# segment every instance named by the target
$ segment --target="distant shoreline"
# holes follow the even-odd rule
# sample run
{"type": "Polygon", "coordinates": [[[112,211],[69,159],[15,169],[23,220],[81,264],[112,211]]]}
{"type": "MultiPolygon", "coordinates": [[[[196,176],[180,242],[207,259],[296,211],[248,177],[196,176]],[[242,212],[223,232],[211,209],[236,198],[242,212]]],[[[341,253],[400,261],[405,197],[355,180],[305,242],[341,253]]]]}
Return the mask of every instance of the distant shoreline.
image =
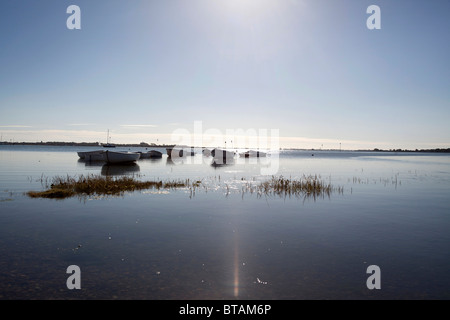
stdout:
{"type": "MultiPolygon", "coordinates": [[[[312,149],[298,148],[280,148],[280,150],[288,150],[309,151],[313,151],[317,152],[324,151],[332,151],[343,152],[347,151],[370,152],[407,152],[430,153],[450,153],[450,148],[420,149],[413,149],[415,150],[407,149],[377,149],[379,148],[371,149],[343,150],[335,149],[318,149],[310,148],[312,149]]],[[[67,146],[90,147],[103,147],[103,144],[96,142],[30,142],[0,142],[0,145],[19,145],[42,146],[67,146]]],[[[159,145],[153,144],[141,143],[139,144],[114,144],[114,146],[119,147],[128,147],[161,148],[166,148],[175,147],[175,145],[169,145],[163,144],[159,145]]]]}

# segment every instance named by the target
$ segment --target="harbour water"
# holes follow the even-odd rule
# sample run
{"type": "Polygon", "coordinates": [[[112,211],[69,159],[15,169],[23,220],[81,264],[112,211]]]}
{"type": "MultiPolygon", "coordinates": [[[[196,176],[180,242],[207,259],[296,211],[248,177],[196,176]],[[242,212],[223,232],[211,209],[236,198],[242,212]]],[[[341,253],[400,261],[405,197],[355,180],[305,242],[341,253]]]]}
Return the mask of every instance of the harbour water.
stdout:
{"type": "MultiPolygon", "coordinates": [[[[144,159],[131,166],[109,166],[102,163],[87,163],[79,160],[76,152],[91,148],[34,146],[0,146],[0,299],[145,299],[149,300],[208,299],[450,299],[450,156],[445,154],[415,153],[282,150],[278,157],[242,160],[228,166],[211,166],[211,159],[200,154],[184,159],[144,159]],[[56,176],[76,176],[82,174],[133,175],[145,180],[200,180],[202,187],[197,189],[151,190],[127,193],[119,197],[76,197],[63,200],[33,199],[26,196],[27,191],[43,189],[43,182],[56,176]],[[323,197],[282,196],[250,192],[245,187],[272,177],[261,170],[276,164],[275,177],[299,178],[305,175],[317,175],[323,180],[343,190],[323,197]],[[70,275],[65,272],[69,265],[78,265],[81,271],[81,290],[68,290],[66,283],[70,275]],[[377,265],[381,273],[381,289],[369,289],[367,267],[377,265]]],[[[146,151],[141,148],[131,148],[132,151],[146,151]]]]}

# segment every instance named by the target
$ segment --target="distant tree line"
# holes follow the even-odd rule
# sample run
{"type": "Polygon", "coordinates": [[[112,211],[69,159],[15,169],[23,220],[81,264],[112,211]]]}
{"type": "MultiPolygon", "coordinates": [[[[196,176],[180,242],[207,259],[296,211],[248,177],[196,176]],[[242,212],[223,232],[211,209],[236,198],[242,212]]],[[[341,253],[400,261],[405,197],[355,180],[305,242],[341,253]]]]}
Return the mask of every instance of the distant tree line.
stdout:
{"type": "MultiPolygon", "coordinates": [[[[51,142],[46,142],[40,141],[42,142],[0,142],[1,145],[34,145],[57,146],[102,146],[102,144],[98,142],[59,142],[55,141],[51,142]]],[[[168,145],[164,144],[158,145],[154,143],[150,143],[150,144],[143,142],[142,142],[138,144],[114,144],[115,146],[120,147],[172,147],[175,145],[168,145]]]]}
{"type": "Polygon", "coordinates": [[[413,150],[403,149],[393,149],[385,150],[376,148],[372,150],[378,152],[417,152],[436,153],[450,153],[450,148],[442,149],[443,148],[429,149],[417,149],[413,150]]]}

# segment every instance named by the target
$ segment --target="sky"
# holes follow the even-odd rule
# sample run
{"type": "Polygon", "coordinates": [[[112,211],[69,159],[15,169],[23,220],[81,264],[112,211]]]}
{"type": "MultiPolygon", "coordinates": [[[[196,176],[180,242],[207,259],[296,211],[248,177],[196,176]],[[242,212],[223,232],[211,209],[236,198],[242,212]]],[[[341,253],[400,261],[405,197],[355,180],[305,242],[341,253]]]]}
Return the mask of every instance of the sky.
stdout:
{"type": "Polygon", "coordinates": [[[245,137],[251,133],[276,132],[281,148],[366,149],[450,148],[450,0],[421,1],[407,0],[186,0],[70,0],[1,0],[0,8],[0,140],[33,142],[42,141],[106,142],[108,129],[113,143],[173,143],[177,132],[192,133],[201,126],[201,134],[213,133],[220,141],[227,141],[226,132],[236,132],[245,137]],[[67,21],[72,15],[66,12],[70,4],[80,7],[80,29],[67,29],[67,21]],[[366,11],[371,4],[380,7],[380,29],[369,29],[366,22],[373,14],[366,11]]]}

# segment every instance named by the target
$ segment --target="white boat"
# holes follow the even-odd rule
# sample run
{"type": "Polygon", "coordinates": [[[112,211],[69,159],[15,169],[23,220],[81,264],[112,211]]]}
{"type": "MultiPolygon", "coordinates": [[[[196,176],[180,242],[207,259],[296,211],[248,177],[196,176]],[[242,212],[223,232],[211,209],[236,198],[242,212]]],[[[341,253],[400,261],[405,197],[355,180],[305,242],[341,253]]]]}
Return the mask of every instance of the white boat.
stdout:
{"type": "Polygon", "coordinates": [[[211,151],[211,154],[214,158],[215,163],[220,164],[225,164],[225,163],[233,161],[235,156],[235,152],[233,151],[232,151],[221,149],[216,148],[211,151]]]}
{"type": "Polygon", "coordinates": [[[179,147],[169,147],[165,149],[169,158],[173,157],[176,158],[183,157],[184,153],[183,154],[183,149],[179,147]]]}
{"type": "Polygon", "coordinates": [[[115,163],[121,163],[134,162],[140,159],[140,155],[139,153],[131,152],[117,152],[109,151],[109,150],[104,152],[103,156],[103,158],[105,162],[114,164],[115,163]]]}
{"type": "Polygon", "coordinates": [[[241,157],[247,158],[256,157],[266,157],[267,155],[267,153],[261,151],[249,150],[250,151],[243,152],[238,155],[241,157]]]}
{"type": "Polygon", "coordinates": [[[114,144],[110,143],[110,139],[109,130],[108,128],[107,137],[107,143],[102,145],[104,146],[102,147],[107,148],[116,148],[116,146],[114,144]]]}
{"type": "Polygon", "coordinates": [[[104,161],[103,155],[105,151],[101,150],[95,150],[97,151],[78,152],[77,153],[80,158],[86,161],[104,161]]]}

